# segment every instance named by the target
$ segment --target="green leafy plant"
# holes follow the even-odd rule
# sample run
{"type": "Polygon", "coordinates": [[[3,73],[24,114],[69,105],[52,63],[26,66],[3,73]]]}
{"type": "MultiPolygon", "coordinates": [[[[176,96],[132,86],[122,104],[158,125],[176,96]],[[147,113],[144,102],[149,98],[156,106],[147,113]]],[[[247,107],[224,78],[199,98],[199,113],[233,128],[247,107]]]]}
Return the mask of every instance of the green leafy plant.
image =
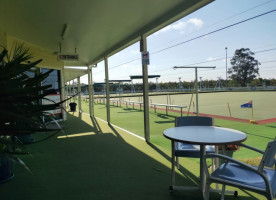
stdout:
{"type": "Polygon", "coordinates": [[[16,157],[11,155],[11,152],[19,145],[16,141],[16,137],[33,133],[43,133],[47,132],[47,138],[51,137],[61,130],[60,125],[55,128],[49,128],[43,120],[44,117],[52,118],[48,111],[60,108],[63,101],[56,103],[45,105],[42,104],[42,100],[46,98],[47,95],[52,94],[57,91],[55,89],[51,89],[51,85],[46,85],[42,86],[41,82],[46,79],[52,71],[52,69],[45,73],[34,73],[33,69],[42,61],[41,59],[33,62],[29,61],[32,57],[28,49],[25,48],[23,44],[16,44],[10,54],[4,47],[0,55],[0,157],[5,156],[14,161],[22,164],[23,162],[16,157]]]}

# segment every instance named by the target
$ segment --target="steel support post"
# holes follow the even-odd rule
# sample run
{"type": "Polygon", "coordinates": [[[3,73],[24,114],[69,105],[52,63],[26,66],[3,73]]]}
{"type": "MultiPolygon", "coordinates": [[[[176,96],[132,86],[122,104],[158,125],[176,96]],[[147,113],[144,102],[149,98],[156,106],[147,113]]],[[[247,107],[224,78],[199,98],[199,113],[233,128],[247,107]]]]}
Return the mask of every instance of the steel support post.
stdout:
{"type": "Polygon", "coordinates": [[[198,95],[198,77],[197,68],[195,68],[195,80],[196,84],[195,82],[196,86],[196,111],[198,117],[199,115],[199,107],[198,102],[199,104],[198,95]]]}
{"type": "Polygon", "coordinates": [[[106,57],[104,58],[105,68],[105,77],[106,93],[106,105],[107,117],[107,121],[109,125],[110,123],[110,102],[109,87],[109,79],[108,64],[108,58],[106,57]]]}
{"type": "MultiPolygon", "coordinates": [[[[61,87],[61,100],[65,100],[66,99],[65,92],[64,72],[64,68],[63,67],[60,71],[60,75],[61,87]]],[[[65,109],[61,109],[62,111],[62,116],[63,120],[66,120],[67,119],[66,110],[65,112],[66,106],[66,102],[62,103],[62,107],[65,109]]]]}
{"type": "Polygon", "coordinates": [[[81,107],[81,88],[80,81],[80,77],[77,78],[78,84],[78,101],[79,107],[78,105],[79,109],[79,113],[81,113],[82,112],[81,107]]]}
{"type": "Polygon", "coordinates": [[[91,112],[92,116],[94,116],[95,112],[94,114],[94,92],[93,81],[93,77],[92,66],[91,69],[90,73],[91,83],[91,104],[92,114],[91,112]]]}
{"type": "MultiPolygon", "coordinates": [[[[143,82],[143,94],[144,112],[144,135],[146,142],[150,142],[150,135],[149,118],[149,104],[148,87],[148,65],[144,64],[142,64],[143,82]]],[[[141,52],[147,52],[147,42],[146,37],[147,36],[143,35],[141,37],[141,52]]]]}
{"type": "Polygon", "coordinates": [[[92,106],[91,95],[92,97],[91,84],[92,84],[91,81],[91,72],[90,74],[91,70],[89,66],[87,67],[88,73],[88,87],[89,101],[89,113],[91,117],[92,115],[92,106]]]}

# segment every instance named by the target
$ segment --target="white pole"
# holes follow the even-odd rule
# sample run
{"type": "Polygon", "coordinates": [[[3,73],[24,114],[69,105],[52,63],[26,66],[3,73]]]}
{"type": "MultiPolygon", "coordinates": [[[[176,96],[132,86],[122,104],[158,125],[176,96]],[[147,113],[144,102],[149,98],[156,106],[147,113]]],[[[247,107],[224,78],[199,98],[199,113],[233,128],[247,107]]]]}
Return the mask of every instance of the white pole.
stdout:
{"type": "MultiPolygon", "coordinates": [[[[73,84],[73,95],[75,95],[75,79],[72,80],[73,84]]],[[[74,101],[74,103],[76,99],[75,96],[73,97],[74,101]]]]}
{"type": "Polygon", "coordinates": [[[198,84],[197,69],[200,68],[213,68],[213,69],[217,67],[214,66],[210,67],[194,66],[183,66],[179,67],[177,66],[172,67],[175,69],[180,68],[194,68],[195,70],[195,74],[196,90],[196,107],[197,117],[199,113],[198,98],[198,84]]]}
{"type": "Polygon", "coordinates": [[[74,80],[70,81],[70,91],[71,101],[70,102],[74,101],[74,98],[72,98],[73,96],[73,81],[74,80]]]}
{"type": "MultiPolygon", "coordinates": [[[[64,68],[63,67],[60,71],[60,75],[61,87],[61,100],[65,100],[67,98],[65,94],[66,90],[65,92],[64,72],[64,68]]],[[[62,107],[65,109],[62,109],[62,114],[63,120],[66,120],[67,119],[66,110],[65,112],[67,100],[65,104],[65,101],[62,105],[62,107]]]]}
{"type": "Polygon", "coordinates": [[[227,79],[228,81],[227,72],[227,47],[225,47],[226,53],[226,88],[227,86],[227,79]]]}
{"type": "Polygon", "coordinates": [[[197,116],[199,116],[199,112],[198,99],[198,79],[197,68],[195,68],[195,73],[196,87],[196,108],[197,116]]]}
{"type": "Polygon", "coordinates": [[[79,109],[79,113],[81,113],[82,112],[81,107],[81,90],[80,81],[80,77],[77,78],[78,84],[78,101],[79,107],[78,105],[79,109]]]}
{"type": "Polygon", "coordinates": [[[106,90],[106,105],[107,117],[107,121],[109,125],[110,123],[110,105],[109,90],[109,80],[108,65],[108,61],[107,57],[104,58],[105,64],[105,78],[106,84],[105,82],[106,90]]]}
{"type": "Polygon", "coordinates": [[[92,94],[91,87],[91,83],[92,85],[91,80],[91,72],[90,74],[91,70],[89,66],[87,66],[88,74],[88,87],[89,101],[89,113],[91,117],[92,115],[92,106],[91,95],[92,95],[91,92],[92,94]]]}
{"type": "MultiPolygon", "coordinates": [[[[150,136],[149,119],[149,104],[148,87],[148,65],[142,64],[143,80],[143,94],[144,112],[144,135],[146,142],[150,142],[150,136]]],[[[147,43],[146,36],[142,34],[140,43],[141,47],[141,52],[147,52],[147,43]]]]}
{"type": "Polygon", "coordinates": [[[92,68],[91,68],[89,73],[90,73],[91,87],[91,110],[92,110],[91,114],[93,117],[95,113],[94,112],[94,95],[93,80],[93,75],[92,68]]]}

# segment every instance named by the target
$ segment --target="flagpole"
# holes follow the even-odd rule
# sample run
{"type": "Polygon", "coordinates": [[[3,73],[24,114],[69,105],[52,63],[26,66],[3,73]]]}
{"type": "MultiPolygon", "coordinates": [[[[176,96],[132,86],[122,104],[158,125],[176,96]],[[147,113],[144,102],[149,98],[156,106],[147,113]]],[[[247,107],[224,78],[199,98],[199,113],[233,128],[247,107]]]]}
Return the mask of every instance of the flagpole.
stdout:
{"type": "Polygon", "coordinates": [[[253,115],[253,105],[252,107],[252,118],[250,119],[254,120],[253,115]]]}
{"type": "Polygon", "coordinates": [[[256,123],[254,119],[254,115],[253,114],[254,114],[253,107],[253,101],[251,99],[252,104],[252,119],[251,117],[250,123],[255,124],[256,123]]]}

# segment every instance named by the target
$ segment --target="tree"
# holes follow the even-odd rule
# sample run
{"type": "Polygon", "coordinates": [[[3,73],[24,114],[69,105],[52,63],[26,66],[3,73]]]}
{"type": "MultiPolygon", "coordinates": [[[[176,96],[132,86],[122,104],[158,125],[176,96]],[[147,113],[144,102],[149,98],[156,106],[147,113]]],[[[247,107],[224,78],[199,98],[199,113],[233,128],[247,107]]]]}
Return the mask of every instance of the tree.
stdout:
{"type": "Polygon", "coordinates": [[[262,64],[260,63],[253,57],[254,53],[248,48],[242,48],[236,50],[234,55],[232,59],[231,58],[231,63],[232,67],[228,70],[229,78],[230,78],[238,82],[242,87],[246,86],[248,82],[249,83],[259,75],[259,69],[258,65],[262,64]]]}

